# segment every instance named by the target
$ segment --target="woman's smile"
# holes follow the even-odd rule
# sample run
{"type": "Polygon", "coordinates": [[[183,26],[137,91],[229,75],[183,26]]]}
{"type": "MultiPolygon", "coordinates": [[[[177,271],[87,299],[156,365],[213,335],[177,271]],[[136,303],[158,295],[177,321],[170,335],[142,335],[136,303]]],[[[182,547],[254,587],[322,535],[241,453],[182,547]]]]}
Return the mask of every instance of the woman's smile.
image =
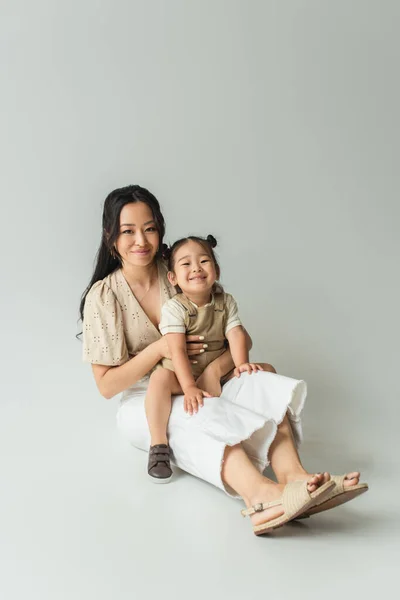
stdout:
{"type": "Polygon", "coordinates": [[[148,249],[146,250],[136,250],[132,251],[132,253],[138,256],[147,256],[149,254],[150,250],[148,249]]]}

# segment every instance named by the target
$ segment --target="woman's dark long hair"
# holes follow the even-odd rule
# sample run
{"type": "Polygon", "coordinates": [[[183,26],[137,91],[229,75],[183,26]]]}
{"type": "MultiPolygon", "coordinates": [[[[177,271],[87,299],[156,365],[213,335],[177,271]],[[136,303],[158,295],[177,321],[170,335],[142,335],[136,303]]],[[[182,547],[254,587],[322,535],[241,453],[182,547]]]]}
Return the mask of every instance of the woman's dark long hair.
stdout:
{"type": "Polygon", "coordinates": [[[151,210],[159,236],[159,248],[156,255],[157,259],[162,256],[163,240],[165,233],[165,222],[161,211],[159,202],[153,194],[146,189],[138,185],[131,185],[125,187],[113,190],[107,197],[104,203],[102,222],[102,236],[100,246],[96,256],[96,263],[93,275],[87,287],[82,295],[79,310],[81,320],[83,320],[83,312],[87,294],[93,285],[107,276],[121,266],[121,259],[115,248],[115,244],[120,232],[120,214],[123,207],[127,204],[141,202],[145,203],[151,210]]]}

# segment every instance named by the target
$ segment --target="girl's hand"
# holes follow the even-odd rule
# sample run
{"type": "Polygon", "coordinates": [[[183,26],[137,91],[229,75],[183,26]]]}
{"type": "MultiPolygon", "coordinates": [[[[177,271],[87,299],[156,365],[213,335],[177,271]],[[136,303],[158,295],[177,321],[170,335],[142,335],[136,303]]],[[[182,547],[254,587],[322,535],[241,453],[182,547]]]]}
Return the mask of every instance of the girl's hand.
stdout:
{"type": "Polygon", "coordinates": [[[195,386],[190,386],[186,391],[184,395],[184,410],[191,415],[198,412],[198,408],[204,405],[203,397],[212,397],[209,393],[195,386]]]}
{"type": "Polygon", "coordinates": [[[196,385],[198,388],[207,390],[210,393],[211,397],[220,397],[222,390],[220,381],[220,377],[215,367],[214,369],[211,363],[203,372],[200,376],[196,381],[196,385]]]}
{"type": "Polygon", "coordinates": [[[235,377],[240,377],[240,374],[244,372],[251,374],[258,371],[263,371],[263,369],[260,365],[253,363],[244,363],[235,368],[234,373],[235,377]]]}
{"type": "MultiPolygon", "coordinates": [[[[201,341],[203,336],[188,335],[186,337],[187,347],[187,352],[190,362],[195,363],[197,362],[195,360],[191,360],[191,357],[197,356],[204,352],[204,341],[201,341]]],[[[171,353],[167,341],[166,336],[162,336],[162,338],[156,342],[159,346],[160,360],[163,358],[171,359],[171,353]]]]}

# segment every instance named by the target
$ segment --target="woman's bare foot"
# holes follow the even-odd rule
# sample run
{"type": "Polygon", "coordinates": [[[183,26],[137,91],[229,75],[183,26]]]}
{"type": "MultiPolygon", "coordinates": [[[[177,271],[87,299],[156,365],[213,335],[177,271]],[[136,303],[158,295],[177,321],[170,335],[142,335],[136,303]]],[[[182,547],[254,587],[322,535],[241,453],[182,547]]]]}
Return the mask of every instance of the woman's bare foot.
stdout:
{"type": "MultiPolygon", "coordinates": [[[[257,491],[249,498],[244,498],[245,503],[247,508],[259,503],[268,503],[279,499],[282,495],[285,485],[280,484],[276,484],[272,482],[266,482],[265,484],[261,484],[257,491]]],[[[257,512],[250,516],[253,525],[259,525],[275,519],[284,514],[283,506],[279,505],[263,510],[265,511],[257,512]]]]}
{"type": "MultiPolygon", "coordinates": [[[[287,483],[291,481],[302,480],[308,480],[308,489],[311,493],[317,490],[320,486],[329,481],[331,477],[328,472],[318,473],[313,475],[303,470],[295,473],[291,473],[280,479],[279,483],[287,483]]],[[[344,487],[348,487],[356,485],[359,483],[360,476],[360,472],[352,472],[347,474],[344,483],[344,487]]]]}
{"type": "MultiPolygon", "coordinates": [[[[286,484],[290,481],[308,480],[308,490],[311,494],[316,489],[325,482],[325,476],[328,476],[327,482],[330,478],[329,473],[323,474],[311,475],[306,473],[302,473],[292,479],[288,479],[286,482],[276,484],[270,481],[263,483],[253,495],[249,499],[244,499],[247,508],[259,503],[268,503],[280,499],[283,493],[286,484]]],[[[284,510],[282,505],[278,505],[264,510],[251,515],[251,520],[253,525],[259,525],[275,519],[284,514],[284,510]]]]}
{"type": "Polygon", "coordinates": [[[360,476],[360,472],[352,472],[347,474],[343,484],[345,488],[359,484],[360,476]]]}
{"type": "Polygon", "coordinates": [[[310,493],[314,492],[322,485],[330,480],[330,475],[328,472],[313,474],[311,474],[304,470],[299,470],[299,471],[288,474],[280,478],[279,483],[285,484],[294,481],[302,481],[304,480],[308,482],[308,490],[310,493]]]}

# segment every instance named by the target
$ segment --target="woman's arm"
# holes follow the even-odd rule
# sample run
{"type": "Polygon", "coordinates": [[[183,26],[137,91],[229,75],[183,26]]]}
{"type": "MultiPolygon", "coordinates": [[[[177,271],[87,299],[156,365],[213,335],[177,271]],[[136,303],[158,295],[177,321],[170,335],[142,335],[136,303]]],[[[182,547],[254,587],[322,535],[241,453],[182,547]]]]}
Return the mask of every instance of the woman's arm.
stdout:
{"type": "MultiPolygon", "coordinates": [[[[109,399],[133,385],[144,376],[164,357],[171,358],[171,354],[165,336],[148,346],[142,351],[121,366],[113,367],[97,364],[92,364],[92,368],[95,380],[100,393],[104,398],[109,399]]],[[[203,342],[199,340],[199,336],[186,336],[187,348],[186,352],[189,357],[195,357],[203,347],[203,342]]]]}
{"type": "Polygon", "coordinates": [[[168,352],[168,348],[162,337],[161,339],[149,345],[145,349],[122,365],[114,367],[96,364],[92,364],[92,368],[95,380],[100,393],[104,398],[109,399],[133,385],[150,371],[168,352]]]}

